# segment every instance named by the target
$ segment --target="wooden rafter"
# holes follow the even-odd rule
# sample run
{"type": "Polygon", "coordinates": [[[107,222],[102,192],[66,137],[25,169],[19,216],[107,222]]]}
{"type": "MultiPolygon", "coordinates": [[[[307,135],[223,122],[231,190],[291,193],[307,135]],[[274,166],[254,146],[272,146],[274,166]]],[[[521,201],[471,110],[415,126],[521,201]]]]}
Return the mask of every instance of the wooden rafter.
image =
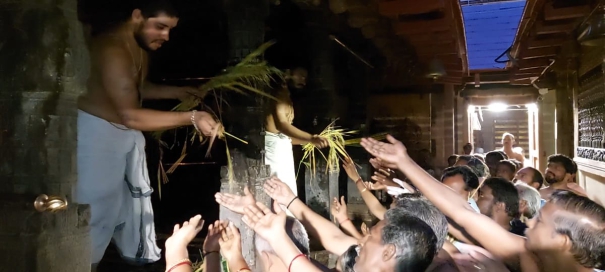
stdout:
{"type": "Polygon", "coordinates": [[[381,2],[379,4],[379,13],[384,16],[389,16],[410,15],[421,14],[445,8],[445,0],[424,0],[420,3],[416,0],[393,0],[395,1],[381,2]]]}

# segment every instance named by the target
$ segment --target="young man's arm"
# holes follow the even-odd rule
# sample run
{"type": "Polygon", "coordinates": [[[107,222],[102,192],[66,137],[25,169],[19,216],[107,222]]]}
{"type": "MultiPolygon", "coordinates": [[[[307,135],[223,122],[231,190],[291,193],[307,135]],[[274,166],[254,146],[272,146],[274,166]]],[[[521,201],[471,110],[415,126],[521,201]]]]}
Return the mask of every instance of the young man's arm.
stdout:
{"type": "MultiPolygon", "coordinates": [[[[192,118],[193,112],[167,112],[140,108],[139,103],[139,91],[136,86],[136,79],[132,69],[133,65],[132,60],[127,51],[118,46],[108,46],[100,54],[100,69],[103,86],[122,121],[121,123],[129,128],[144,131],[153,131],[164,130],[192,124],[192,118]]],[[[196,112],[193,118],[198,124],[199,129],[206,134],[216,127],[216,123],[208,113],[202,112],[196,112]]]]}

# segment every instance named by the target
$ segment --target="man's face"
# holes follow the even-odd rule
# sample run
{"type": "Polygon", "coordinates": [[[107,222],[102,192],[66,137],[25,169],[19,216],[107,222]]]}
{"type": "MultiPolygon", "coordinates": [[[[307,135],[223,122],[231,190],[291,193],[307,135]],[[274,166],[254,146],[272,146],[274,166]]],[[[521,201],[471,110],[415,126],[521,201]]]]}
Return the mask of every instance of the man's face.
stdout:
{"type": "Polygon", "coordinates": [[[515,176],[515,173],[511,171],[510,167],[507,166],[502,164],[498,164],[497,166],[496,177],[499,177],[504,178],[510,181],[512,181],[515,176]]]}
{"type": "Polygon", "coordinates": [[[357,272],[365,272],[376,271],[378,267],[383,267],[386,260],[381,257],[385,255],[383,253],[388,245],[383,245],[381,236],[382,230],[385,224],[384,219],[372,227],[370,231],[360,242],[360,247],[359,254],[356,258],[354,269],[357,272]]]}
{"type": "Polygon", "coordinates": [[[514,141],[510,135],[505,136],[502,140],[502,143],[504,147],[512,147],[514,143],[514,141]]]}
{"type": "Polygon", "coordinates": [[[487,186],[483,186],[479,189],[478,194],[478,198],[476,202],[477,206],[478,206],[481,213],[482,214],[487,216],[491,218],[493,214],[494,204],[494,197],[492,193],[492,189],[487,186]]]}
{"type": "Polygon", "coordinates": [[[148,51],[154,51],[160,48],[164,42],[168,42],[170,30],[178,24],[179,19],[175,17],[171,17],[162,13],[156,17],[152,17],[145,19],[141,17],[134,21],[138,21],[138,27],[135,33],[135,37],[139,45],[144,49],[148,51]]]}
{"type": "Polygon", "coordinates": [[[552,163],[548,163],[547,168],[544,174],[545,180],[550,184],[554,184],[559,183],[564,181],[568,181],[571,176],[570,174],[566,173],[564,166],[560,163],[550,162],[552,163]]]}
{"type": "Polygon", "coordinates": [[[548,202],[538,213],[535,217],[528,222],[528,228],[525,233],[526,235],[525,247],[532,252],[545,252],[560,251],[562,246],[565,242],[565,236],[556,232],[555,226],[554,217],[557,212],[562,212],[563,210],[552,203],[548,202]]]}
{"type": "Polygon", "coordinates": [[[470,155],[472,151],[472,146],[468,145],[465,145],[463,148],[463,150],[465,154],[466,155],[470,155]]]}
{"type": "Polygon", "coordinates": [[[537,189],[541,189],[539,188],[535,188],[539,185],[537,184],[539,183],[533,182],[534,176],[534,172],[531,168],[527,167],[518,171],[515,176],[513,180],[513,182],[521,181],[522,182],[537,189]]]}
{"type": "Polygon", "coordinates": [[[469,194],[470,193],[465,190],[466,186],[462,175],[459,174],[454,176],[444,178],[442,182],[445,185],[449,187],[466,200],[468,200],[468,196],[469,194]]]}
{"type": "Polygon", "coordinates": [[[291,71],[290,83],[291,87],[293,87],[297,89],[301,89],[305,87],[306,85],[306,80],[308,76],[308,73],[306,69],[302,68],[297,68],[291,71]]]}

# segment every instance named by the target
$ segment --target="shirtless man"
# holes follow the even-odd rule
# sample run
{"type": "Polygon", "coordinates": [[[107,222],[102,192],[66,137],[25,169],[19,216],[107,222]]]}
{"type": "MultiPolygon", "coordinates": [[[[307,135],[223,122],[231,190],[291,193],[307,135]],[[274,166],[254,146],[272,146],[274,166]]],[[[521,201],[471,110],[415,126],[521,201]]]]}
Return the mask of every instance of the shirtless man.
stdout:
{"type": "Polygon", "coordinates": [[[294,117],[294,112],[292,103],[289,88],[300,89],[306,87],[307,70],[301,67],[297,67],[290,70],[286,70],[285,77],[285,82],[274,94],[278,101],[273,101],[269,106],[268,114],[266,118],[266,128],[265,143],[266,159],[265,163],[271,166],[272,172],[276,173],[279,179],[288,185],[296,195],[297,193],[297,187],[292,149],[292,145],[302,145],[311,143],[317,147],[323,148],[328,146],[328,142],[325,138],[305,132],[292,125],[294,117]]]}
{"type": "Polygon", "coordinates": [[[547,162],[547,168],[544,175],[545,180],[549,185],[549,186],[540,190],[541,197],[546,200],[550,199],[552,193],[557,190],[571,190],[578,194],[585,194],[572,189],[577,186],[570,186],[570,184],[575,184],[574,180],[577,172],[577,164],[570,158],[561,154],[556,154],[548,157],[547,162]]]}
{"type": "Polygon", "coordinates": [[[156,131],[191,125],[206,135],[211,135],[219,126],[210,114],[198,111],[186,112],[165,112],[141,108],[141,99],[181,99],[198,91],[194,88],[171,87],[155,85],[146,81],[148,58],[148,52],[159,49],[169,38],[169,31],[176,26],[178,21],[176,12],[167,2],[159,0],[149,0],[132,11],[131,16],[118,25],[93,37],[90,46],[91,69],[86,92],[78,101],[78,147],[77,151],[78,175],[75,197],[78,203],[89,204],[91,208],[92,270],[100,262],[109,243],[113,239],[124,259],[138,263],[147,263],[159,260],[161,256],[160,251],[156,244],[150,195],[151,191],[145,158],[145,140],[141,131],[156,131]]]}
{"type": "Polygon", "coordinates": [[[504,133],[502,137],[502,144],[503,146],[502,151],[504,151],[508,157],[510,159],[514,159],[524,164],[525,159],[523,155],[517,151],[513,149],[513,146],[515,142],[515,138],[512,134],[508,133],[504,133]]]}

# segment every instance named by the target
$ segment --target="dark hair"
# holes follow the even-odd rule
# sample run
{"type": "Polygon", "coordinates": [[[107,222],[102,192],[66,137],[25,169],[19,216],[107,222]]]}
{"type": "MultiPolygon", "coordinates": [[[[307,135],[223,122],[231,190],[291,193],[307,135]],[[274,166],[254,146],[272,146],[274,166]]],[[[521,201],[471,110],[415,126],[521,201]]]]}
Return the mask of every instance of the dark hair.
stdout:
{"type": "Polygon", "coordinates": [[[395,207],[387,211],[385,215],[385,224],[382,230],[381,237],[383,244],[393,244],[396,248],[396,262],[395,271],[425,271],[432,262],[437,250],[437,239],[431,227],[419,218],[412,216],[402,208],[395,207]]]}
{"type": "Polygon", "coordinates": [[[517,171],[517,166],[513,161],[509,160],[503,160],[499,162],[498,165],[504,165],[508,167],[514,175],[517,171]]]}
{"type": "Polygon", "coordinates": [[[513,218],[517,218],[519,215],[519,195],[517,190],[513,184],[509,181],[503,178],[495,177],[491,177],[486,179],[483,185],[488,187],[492,190],[492,194],[494,198],[494,203],[504,203],[507,215],[513,218]]]}
{"type": "Polygon", "coordinates": [[[485,159],[488,159],[489,157],[493,157],[497,159],[500,161],[508,159],[508,157],[504,152],[500,151],[490,151],[485,155],[485,159]]]}
{"type": "Polygon", "coordinates": [[[346,272],[354,272],[354,266],[356,262],[355,260],[358,255],[357,250],[358,245],[351,245],[341,256],[340,264],[341,270],[341,271],[346,272]]]}
{"type": "Polygon", "coordinates": [[[474,157],[470,155],[460,155],[459,157],[458,155],[457,161],[463,160],[468,162],[469,161],[474,157]]]}
{"type": "Polygon", "coordinates": [[[467,166],[471,168],[474,173],[480,178],[487,177],[489,177],[490,174],[488,166],[481,160],[474,157],[472,157],[468,162],[467,166]]]}
{"type": "MultiPolygon", "coordinates": [[[[416,193],[417,194],[403,194],[398,198],[396,200],[396,207],[401,208],[406,211],[411,215],[419,218],[430,226],[436,236],[437,240],[436,248],[437,252],[441,249],[446,239],[448,231],[448,223],[444,214],[427,199],[420,194],[416,193]]],[[[469,169],[467,170],[473,175],[474,175],[469,169]]]]}
{"type": "Polygon", "coordinates": [[[447,160],[449,164],[450,159],[451,160],[456,160],[460,157],[458,155],[454,154],[452,155],[450,155],[447,160]]]}
{"type": "Polygon", "coordinates": [[[473,147],[474,146],[470,143],[466,143],[463,147],[463,149],[470,148],[472,149],[473,147]]]}
{"type": "Polygon", "coordinates": [[[479,179],[477,175],[470,167],[466,166],[456,166],[452,167],[445,168],[441,178],[442,183],[445,178],[452,177],[457,175],[461,175],[465,183],[465,191],[469,192],[473,190],[478,188],[479,184],[479,179]]]}
{"type": "Polygon", "coordinates": [[[572,174],[576,174],[577,172],[577,165],[572,159],[565,155],[561,154],[555,154],[550,156],[549,156],[547,160],[548,163],[557,163],[563,165],[566,171],[566,173],[572,174]]]}
{"type": "Polygon", "coordinates": [[[531,169],[533,173],[532,183],[538,183],[540,188],[543,186],[544,182],[544,177],[542,173],[538,170],[536,168],[530,167],[526,167],[522,169],[531,169]]]}
{"type": "Polygon", "coordinates": [[[550,202],[565,210],[568,213],[557,214],[554,219],[556,232],[568,236],[572,243],[571,252],[577,262],[586,267],[590,268],[605,269],[605,236],[605,208],[586,197],[577,195],[571,192],[558,190],[554,192],[550,198],[550,202]]]}
{"type": "Polygon", "coordinates": [[[484,159],[484,155],[480,154],[473,154],[472,156],[477,159],[483,162],[484,162],[485,158],[484,159]]]}
{"type": "Polygon", "coordinates": [[[146,19],[154,17],[157,17],[161,15],[165,15],[171,17],[178,17],[178,13],[171,1],[167,0],[140,0],[136,2],[135,8],[141,10],[142,16],[146,19]]]}

